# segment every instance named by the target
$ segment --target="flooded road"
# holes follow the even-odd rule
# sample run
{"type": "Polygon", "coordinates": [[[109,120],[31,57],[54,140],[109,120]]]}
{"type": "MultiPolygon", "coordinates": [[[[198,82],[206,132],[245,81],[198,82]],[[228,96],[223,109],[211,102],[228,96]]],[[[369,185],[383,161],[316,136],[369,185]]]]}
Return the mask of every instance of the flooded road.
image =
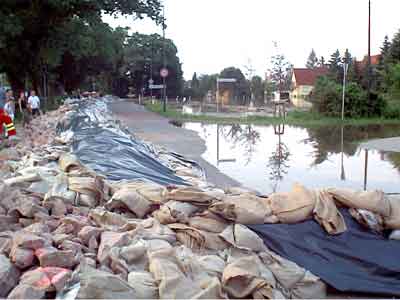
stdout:
{"type": "Polygon", "coordinates": [[[184,127],[196,132],[205,140],[207,149],[202,157],[227,175],[245,186],[266,194],[276,191],[289,191],[295,182],[299,182],[309,187],[317,188],[321,187],[348,187],[358,189],[363,189],[365,185],[369,189],[381,189],[388,193],[400,193],[400,153],[383,153],[376,151],[368,151],[367,173],[365,170],[365,152],[359,146],[361,142],[373,139],[400,136],[400,125],[389,125],[330,127],[305,128],[290,126],[217,125],[195,123],[185,123],[184,127]]]}

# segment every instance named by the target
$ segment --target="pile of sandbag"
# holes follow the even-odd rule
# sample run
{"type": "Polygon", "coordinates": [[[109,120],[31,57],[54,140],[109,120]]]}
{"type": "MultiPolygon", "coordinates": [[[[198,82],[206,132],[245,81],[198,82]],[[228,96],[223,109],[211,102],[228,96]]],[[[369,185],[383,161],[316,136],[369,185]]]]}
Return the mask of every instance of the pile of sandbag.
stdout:
{"type": "MultiPolygon", "coordinates": [[[[259,236],[244,225],[274,223],[297,223],[313,217],[330,234],[339,234],[347,229],[338,207],[348,207],[352,215],[362,224],[380,233],[383,229],[400,229],[398,201],[379,192],[358,192],[334,189],[322,190],[310,190],[296,184],[291,192],[273,194],[268,197],[262,197],[243,189],[234,188],[224,191],[212,187],[181,165],[177,164],[178,172],[193,178],[193,186],[165,186],[145,181],[111,182],[87,168],[68,150],[72,139],[70,134],[56,135],[57,119],[61,120],[57,126],[69,127],[74,105],[67,105],[58,110],[34,121],[38,127],[50,132],[38,142],[28,139],[21,144],[5,164],[0,183],[0,297],[24,299],[54,298],[63,299],[103,299],[108,298],[141,299],[206,298],[210,299],[243,298],[325,298],[327,285],[310,272],[270,251],[259,236]]],[[[393,230],[392,237],[398,239],[399,233],[393,230]]]]}

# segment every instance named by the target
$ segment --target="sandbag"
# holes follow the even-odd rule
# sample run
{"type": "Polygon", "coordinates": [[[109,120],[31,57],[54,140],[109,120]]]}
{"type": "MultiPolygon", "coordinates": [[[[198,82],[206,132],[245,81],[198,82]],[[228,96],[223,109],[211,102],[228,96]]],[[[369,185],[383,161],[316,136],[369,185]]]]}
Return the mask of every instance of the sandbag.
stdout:
{"type": "Polygon", "coordinates": [[[220,233],[226,229],[226,228],[229,224],[222,218],[208,210],[200,214],[198,214],[194,216],[189,219],[189,226],[193,227],[197,229],[215,233],[220,233]]]}
{"type": "Polygon", "coordinates": [[[273,299],[273,286],[275,285],[275,281],[272,275],[266,276],[267,275],[262,276],[260,269],[260,262],[253,255],[236,260],[232,263],[226,266],[223,273],[222,282],[224,290],[228,292],[229,296],[236,298],[247,298],[252,297],[255,299],[273,299]]]}
{"type": "Polygon", "coordinates": [[[119,183],[113,184],[112,188],[113,190],[113,194],[122,189],[134,190],[141,196],[149,201],[153,203],[161,204],[165,202],[166,195],[167,189],[164,187],[158,184],[150,182],[135,181],[129,182],[123,182],[125,181],[119,183]]]}
{"type": "Polygon", "coordinates": [[[80,203],[81,205],[85,203],[85,204],[89,204],[89,207],[95,207],[101,203],[104,199],[103,188],[103,181],[101,177],[68,177],[68,186],[69,190],[74,191],[90,198],[83,203],[80,203]]]}
{"type": "Polygon", "coordinates": [[[262,261],[271,272],[272,272],[276,279],[278,288],[282,291],[285,297],[293,299],[325,299],[327,286],[317,277],[311,273],[297,265],[297,264],[281,257],[271,251],[268,250],[259,254],[262,261]]]}
{"type": "Polygon", "coordinates": [[[105,205],[107,209],[112,210],[118,208],[127,208],[139,218],[144,218],[150,211],[152,207],[152,203],[146,199],[136,192],[136,189],[124,188],[115,193],[109,202],[105,205]]]}
{"type": "Polygon", "coordinates": [[[385,228],[392,229],[400,229],[400,197],[398,196],[387,196],[387,202],[389,203],[390,209],[390,213],[388,216],[384,216],[383,215],[384,219],[385,228]]]}
{"type": "Polygon", "coordinates": [[[149,272],[131,272],[128,276],[128,282],[131,287],[137,292],[137,298],[135,299],[158,299],[159,297],[158,292],[158,288],[157,283],[149,272]]]}
{"type": "Polygon", "coordinates": [[[265,219],[272,214],[271,208],[264,199],[260,198],[253,194],[247,193],[246,194],[236,195],[232,195],[224,197],[223,200],[212,205],[209,209],[213,212],[220,215],[229,220],[237,222],[241,224],[264,224],[265,219]]]}
{"type": "Polygon", "coordinates": [[[353,191],[355,190],[340,188],[342,189],[335,188],[331,188],[327,190],[334,198],[337,202],[346,207],[351,208],[361,209],[368,210],[375,213],[382,215],[384,217],[389,217],[391,210],[389,201],[386,200],[382,191],[353,191]]]}
{"type": "Polygon", "coordinates": [[[161,224],[182,223],[189,223],[189,217],[198,210],[198,207],[186,202],[173,201],[169,201],[163,205],[159,210],[154,213],[154,217],[159,220],[161,224]]]}
{"type": "Polygon", "coordinates": [[[316,203],[313,211],[315,220],[329,233],[333,235],[342,233],[346,231],[346,225],[344,221],[343,217],[337,208],[333,199],[331,195],[325,191],[316,191],[317,197],[316,203]]]}
{"type": "Polygon", "coordinates": [[[186,299],[193,298],[202,299],[200,298],[209,299],[220,298],[217,294],[219,286],[218,279],[209,281],[207,285],[200,286],[200,282],[195,280],[196,278],[195,273],[192,273],[190,269],[183,270],[180,263],[177,258],[174,249],[167,249],[150,253],[149,256],[150,264],[149,268],[154,278],[159,284],[159,293],[160,299],[186,299]]]}
{"type": "Polygon", "coordinates": [[[218,199],[212,194],[197,188],[193,187],[179,187],[168,191],[166,194],[166,200],[172,200],[192,203],[193,205],[202,206],[208,206],[218,199]]]}
{"type": "Polygon", "coordinates": [[[293,187],[291,192],[287,193],[275,193],[270,196],[270,201],[273,215],[277,216],[280,222],[288,224],[301,222],[311,217],[315,206],[316,200],[316,195],[311,191],[299,184],[295,184],[293,187]]]}
{"type": "Polygon", "coordinates": [[[67,203],[72,205],[76,205],[77,203],[76,204],[77,193],[73,191],[68,190],[68,177],[64,174],[59,174],[55,179],[55,181],[52,187],[46,194],[44,200],[45,203],[49,203],[57,199],[61,199],[64,203],[67,203]]]}
{"type": "Polygon", "coordinates": [[[83,169],[83,167],[78,158],[74,155],[67,153],[65,153],[61,155],[59,159],[59,163],[61,170],[67,173],[71,172],[72,171],[78,171],[82,169],[83,169]]]}
{"type": "Polygon", "coordinates": [[[199,251],[205,248],[205,246],[206,240],[203,234],[198,230],[194,228],[192,228],[183,224],[175,223],[177,224],[172,224],[168,225],[169,228],[176,232],[176,237],[178,241],[187,247],[193,250],[199,251]]]}
{"type": "Polygon", "coordinates": [[[257,252],[265,251],[266,248],[262,239],[255,233],[251,230],[244,226],[239,224],[234,224],[226,228],[219,236],[232,246],[241,249],[245,250],[249,250],[257,252]]]}
{"type": "Polygon", "coordinates": [[[361,209],[350,208],[349,211],[352,217],[359,223],[366,228],[373,231],[377,233],[382,233],[383,229],[384,231],[383,219],[381,216],[369,211],[361,209]]]}

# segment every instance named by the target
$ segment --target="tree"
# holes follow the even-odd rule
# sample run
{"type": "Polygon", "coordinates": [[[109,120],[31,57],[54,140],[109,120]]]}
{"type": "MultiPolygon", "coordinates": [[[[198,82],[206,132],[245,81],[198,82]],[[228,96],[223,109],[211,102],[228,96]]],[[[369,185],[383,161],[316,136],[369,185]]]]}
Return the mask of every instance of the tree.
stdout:
{"type": "Polygon", "coordinates": [[[257,104],[263,104],[264,100],[264,86],[262,78],[259,76],[253,76],[251,80],[251,89],[254,95],[254,98],[257,104]]]}
{"type": "Polygon", "coordinates": [[[196,71],[193,75],[191,82],[191,86],[193,97],[194,98],[196,98],[201,97],[199,89],[200,85],[200,83],[197,77],[197,74],[196,71]]]}
{"type": "Polygon", "coordinates": [[[279,92],[282,92],[288,85],[288,74],[290,70],[291,66],[289,62],[288,62],[283,54],[279,53],[278,48],[276,43],[275,46],[277,54],[272,56],[271,59],[271,64],[272,66],[270,70],[269,69],[271,78],[279,92]]]}
{"type": "Polygon", "coordinates": [[[318,59],[316,54],[314,50],[313,48],[309,56],[307,61],[306,66],[309,69],[313,69],[317,68],[318,64],[318,59]]]}
{"type": "Polygon", "coordinates": [[[321,56],[320,60],[318,62],[318,66],[321,67],[325,67],[326,65],[325,59],[324,56],[321,56]]]}
{"type": "Polygon", "coordinates": [[[329,61],[329,69],[330,77],[339,83],[341,81],[342,75],[341,77],[342,69],[342,61],[341,56],[339,50],[336,50],[331,56],[330,60],[329,61]]]}
{"type": "Polygon", "coordinates": [[[199,94],[202,98],[206,97],[209,92],[211,92],[212,95],[215,95],[216,89],[216,84],[218,76],[218,74],[215,74],[211,75],[201,75],[199,78],[199,94]]]}
{"type": "MultiPolygon", "coordinates": [[[[357,82],[350,82],[346,87],[345,110],[345,116],[353,118],[366,117],[381,116],[385,108],[385,102],[380,98],[373,99],[370,103],[366,104],[367,93],[357,82]]],[[[342,85],[337,83],[329,77],[320,77],[317,81],[313,94],[313,98],[314,108],[320,113],[325,115],[338,117],[341,115],[342,105],[342,85]]]]}
{"type": "MultiPolygon", "coordinates": [[[[148,81],[152,78],[156,84],[162,84],[162,79],[159,72],[164,66],[163,57],[164,38],[157,34],[148,35],[135,33],[126,40],[124,59],[122,70],[122,74],[129,73],[131,82],[138,94],[148,87],[148,81]]],[[[166,80],[168,88],[167,91],[169,96],[174,97],[181,94],[183,90],[183,73],[179,57],[177,55],[178,50],[172,40],[168,39],[165,42],[165,53],[166,65],[169,71],[169,75],[166,80]]]]}
{"type": "Polygon", "coordinates": [[[250,86],[244,75],[240,69],[233,67],[229,67],[221,71],[220,76],[222,78],[229,78],[236,79],[236,83],[232,84],[233,83],[220,83],[219,87],[221,93],[225,90],[230,90],[235,99],[239,99],[238,104],[245,105],[245,99],[250,97],[250,86]]]}
{"type": "Polygon", "coordinates": [[[26,76],[36,89],[39,85],[41,75],[44,68],[53,68],[62,62],[62,58],[66,51],[62,38],[68,39],[67,35],[59,35],[62,31],[72,23],[79,22],[86,25],[101,24],[101,14],[114,15],[118,13],[124,15],[133,15],[138,18],[149,17],[157,22],[161,21],[160,13],[161,7],[159,0],[146,1],[136,0],[118,0],[114,1],[94,0],[79,1],[75,0],[48,0],[46,1],[3,1],[0,7],[0,55],[1,59],[0,69],[6,72],[14,89],[24,88],[24,80],[26,76]]]}
{"type": "Polygon", "coordinates": [[[389,57],[390,63],[396,63],[400,62],[400,29],[395,35],[391,43],[389,52],[388,57],[389,57]]]}

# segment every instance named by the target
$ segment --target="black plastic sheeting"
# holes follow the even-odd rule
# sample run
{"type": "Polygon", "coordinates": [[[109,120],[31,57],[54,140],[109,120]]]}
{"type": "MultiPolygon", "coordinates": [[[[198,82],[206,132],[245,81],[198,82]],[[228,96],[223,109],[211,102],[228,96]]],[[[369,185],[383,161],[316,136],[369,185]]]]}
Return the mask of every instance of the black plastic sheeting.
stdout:
{"type": "Polygon", "coordinates": [[[268,248],[287,259],[294,262],[318,276],[329,285],[343,292],[351,292],[384,295],[400,296],[400,242],[387,239],[364,228],[356,222],[346,210],[342,210],[348,230],[339,236],[329,236],[319,224],[313,220],[297,224],[273,224],[248,226],[261,237],[268,248]]]}
{"type": "Polygon", "coordinates": [[[76,111],[70,115],[67,124],[61,122],[57,128],[58,133],[73,131],[73,136],[72,151],[80,160],[83,164],[113,181],[128,180],[146,180],[163,185],[188,185],[188,183],[181,178],[175,175],[172,170],[158,160],[155,152],[146,144],[133,138],[129,132],[121,127],[119,123],[113,120],[105,102],[104,101],[76,101],[76,111]]]}

